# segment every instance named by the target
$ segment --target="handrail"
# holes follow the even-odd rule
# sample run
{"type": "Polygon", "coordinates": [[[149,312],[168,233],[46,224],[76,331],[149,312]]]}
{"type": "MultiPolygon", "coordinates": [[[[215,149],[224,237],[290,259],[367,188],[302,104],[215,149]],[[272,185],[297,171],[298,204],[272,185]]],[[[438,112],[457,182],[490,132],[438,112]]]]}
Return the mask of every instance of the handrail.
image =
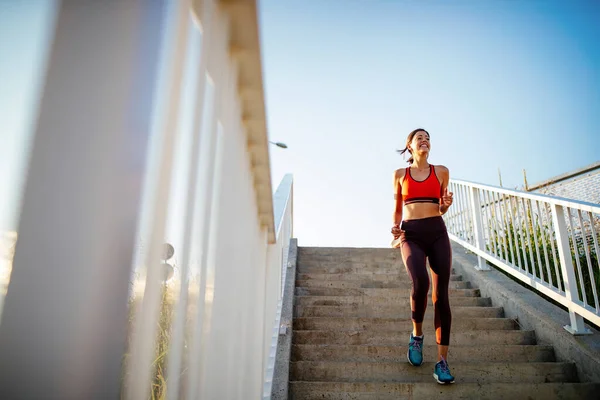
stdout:
{"type": "Polygon", "coordinates": [[[579,208],[583,210],[596,213],[600,213],[600,205],[592,203],[570,199],[557,196],[552,196],[539,193],[525,192],[517,190],[500,187],[492,185],[487,185],[469,181],[452,179],[451,181],[457,184],[469,185],[475,188],[487,190],[488,189],[493,189],[500,193],[511,195],[516,195],[533,200],[548,201],[563,206],[579,208]]]}
{"type": "Polygon", "coordinates": [[[273,380],[277,347],[283,300],[284,283],[287,275],[289,244],[292,237],[293,227],[293,178],[292,174],[287,174],[282,180],[273,196],[273,202],[276,238],[276,242],[269,247],[271,266],[275,267],[269,269],[267,279],[270,284],[267,288],[267,312],[266,317],[267,329],[271,328],[271,335],[266,335],[268,340],[266,348],[267,352],[265,362],[263,393],[263,399],[270,399],[273,380]]]}
{"type": "Polygon", "coordinates": [[[478,264],[475,268],[481,270],[489,269],[485,261],[495,265],[516,278],[566,307],[569,311],[571,324],[564,328],[574,334],[588,334],[583,317],[596,325],[600,325],[600,306],[598,298],[600,291],[600,266],[598,262],[600,255],[600,205],[563,198],[508,189],[477,183],[452,179],[448,189],[454,193],[455,203],[444,216],[451,239],[478,255],[478,264]]]}

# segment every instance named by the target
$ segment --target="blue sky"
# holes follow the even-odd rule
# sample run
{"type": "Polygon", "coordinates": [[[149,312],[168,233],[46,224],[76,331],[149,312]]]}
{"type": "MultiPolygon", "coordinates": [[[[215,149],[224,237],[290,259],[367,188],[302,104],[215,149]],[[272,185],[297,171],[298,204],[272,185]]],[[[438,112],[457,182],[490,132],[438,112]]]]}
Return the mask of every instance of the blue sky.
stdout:
{"type": "Polygon", "coordinates": [[[260,10],[269,134],[272,140],[287,142],[289,150],[271,149],[272,178],[275,187],[287,171],[295,175],[295,233],[300,245],[341,246],[389,246],[393,202],[392,171],[407,164],[395,153],[411,130],[421,126],[430,131],[432,143],[430,163],[447,165],[453,178],[498,185],[498,167],[506,187],[522,186],[524,168],[531,184],[600,160],[600,13],[600,3],[589,1],[464,1],[262,0],[260,10]]]}
{"type": "MultiPolygon", "coordinates": [[[[432,135],[431,163],[449,166],[451,177],[497,185],[497,171],[500,167],[505,187],[523,185],[522,170],[526,168],[530,184],[600,160],[600,25],[600,3],[592,1],[502,0],[477,1],[327,0],[261,0],[260,13],[269,138],[289,144],[287,151],[272,147],[271,160],[274,191],[285,172],[295,175],[295,234],[301,245],[342,246],[388,246],[392,211],[392,172],[406,165],[394,150],[403,146],[407,133],[417,127],[425,127],[432,135]]],[[[5,194],[0,202],[0,229],[11,227],[22,173],[23,167],[37,99],[35,93],[41,77],[54,15],[54,1],[0,2],[0,75],[5,77],[0,92],[0,191],[5,194]]]]}
{"type": "Polygon", "coordinates": [[[0,231],[6,229],[15,230],[19,200],[18,194],[24,182],[25,167],[39,99],[38,92],[41,83],[49,47],[49,40],[55,19],[56,5],[55,0],[15,1],[0,1],[0,84],[0,194],[0,231]]]}

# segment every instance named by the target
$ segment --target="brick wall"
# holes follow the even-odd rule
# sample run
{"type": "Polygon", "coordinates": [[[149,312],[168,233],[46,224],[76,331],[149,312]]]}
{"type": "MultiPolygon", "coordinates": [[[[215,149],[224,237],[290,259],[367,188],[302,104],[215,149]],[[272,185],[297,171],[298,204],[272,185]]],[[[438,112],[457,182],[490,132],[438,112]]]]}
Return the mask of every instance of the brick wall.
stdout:
{"type": "Polygon", "coordinates": [[[559,182],[553,183],[547,185],[530,191],[533,192],[583,201],[596,204],[600,204],[600,167],[594,170],[559,182]]]}

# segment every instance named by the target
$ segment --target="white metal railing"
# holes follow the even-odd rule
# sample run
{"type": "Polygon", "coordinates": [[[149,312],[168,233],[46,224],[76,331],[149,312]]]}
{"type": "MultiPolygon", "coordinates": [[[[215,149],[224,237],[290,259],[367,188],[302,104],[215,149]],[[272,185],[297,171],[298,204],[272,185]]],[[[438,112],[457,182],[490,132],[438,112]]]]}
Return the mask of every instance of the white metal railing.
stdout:
{"type": "Polygon", "coordinates": [[[292,176],[286,176],[274,196],[272,191],[265,117],[256,1],[163,0],[154,2],[86,2],[76,7],[66,0],[56,4],[56,25],[51,35],[47,70],[40,91],[39,115],[34,110],[34,130],[12,269],[0,327],[0,398],[42,398],[50,393],[57,398],[192,399],[260,399],[272,380],[274,348],[280,312],[287,251],[292,231],[292,176]],[[165,263],[160,262],[164,242],[171,243],[175,254],[165,263]],[[175,267],[173,277],[165,282],[165,264],[175,267]]]}
{"type": "Polygon", "coordinates": [[[600,205],[457,180],[451,180],[449,190],[454,193],[454,204],[444,217],[451,239],[478,255],[478,264],[476,268],[482,270],[489,269],[486,260],[569,309],[571,325],[564,327],[574,334],[584,334],[589,332],[584,325],[584,318],[598,326],[600,322],[600,307],[598,295],[600,291],[600,248],[600,205]]]}
{"type": "Polygon", "coordinates": [[[267,289],[266,316],[265,337],[266,341],[265,380],[263,390],[263,399],[270,399],[273,380],[278,338],[280,331],[280,324],[283,301],[284,286],[288,265],[289,246],[293,231],[293,175],[286,175],[283,179],[274,195],[274,208],[276,237],[276,243],[269,248],[270,266],[267,279],[268,285],[267,289]]]}

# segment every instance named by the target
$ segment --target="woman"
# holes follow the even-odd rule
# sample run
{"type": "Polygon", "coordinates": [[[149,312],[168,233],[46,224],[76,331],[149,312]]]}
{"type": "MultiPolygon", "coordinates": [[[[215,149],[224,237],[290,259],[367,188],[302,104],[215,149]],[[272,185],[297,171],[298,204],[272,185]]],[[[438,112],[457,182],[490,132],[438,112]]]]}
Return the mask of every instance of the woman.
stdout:
{"type": "Polygon", "coordinates": [[[423,360],[422,354],[423,336],[422,325],[427,304],[427,297],[430,283],[426,265],[428,257],[431,270],[433,291],[432,296],[435,310],[434,322],[438,347],[438,361],[435,365],[433,376],[439,384],[453,383],[454,379],[448,367],[447,358],[451,324],[451,314],[448,291],[451,269],[451,249],[449,239],[442,216],[452,204],[453,194],[448,192],[449,170],[441,165],[436,166],[429,164],[428,159],[431,147],[429,133],[423,129],[416,129],[407,136],[406,147],[399,152],[403,154],[408,151],[411,155],[408,168],[397,170],[394,175],[395,204],[394,223],[391,231],[394,236],[392,247],[400,247],[403,260],[412,281],[411,303],[413,330],[410,336],[408,359],[411,365],[420,366],[423,360]]]}

